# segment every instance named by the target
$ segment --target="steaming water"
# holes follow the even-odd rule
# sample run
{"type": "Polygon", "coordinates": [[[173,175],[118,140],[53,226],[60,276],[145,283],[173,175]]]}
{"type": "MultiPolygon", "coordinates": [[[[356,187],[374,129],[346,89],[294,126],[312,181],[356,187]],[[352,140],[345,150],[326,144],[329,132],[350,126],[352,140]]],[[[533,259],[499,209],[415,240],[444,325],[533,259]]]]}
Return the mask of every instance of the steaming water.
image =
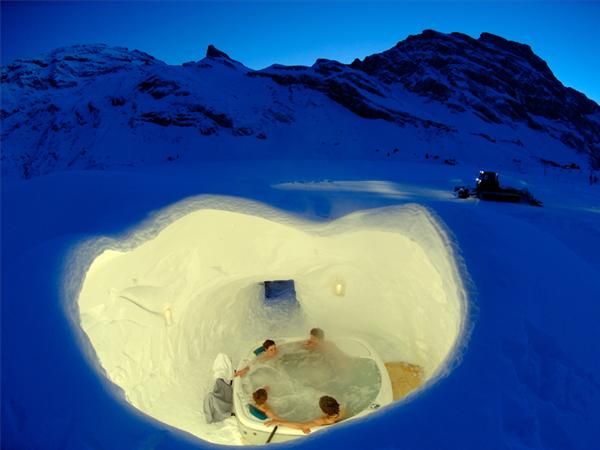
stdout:
{"type": "Polygon", "coordinates": [[[327,395],[334,397],[340,404],[345,417],[350,417],[365,409],[378,395],[381,385],[381,376],[375,362],[371,359],[350,357],[340,352],[331,351],[305,350],[300,342],[278,345],[279,353],[275,358],[254,364],[247,376],[243,378],[242,387],[248,402],[252,403],[252,392],[268,385],[268,403],[276,414],[285,419],[300,422],[312,420],[323,415],[318,405],[320,396],[327,395]]]}

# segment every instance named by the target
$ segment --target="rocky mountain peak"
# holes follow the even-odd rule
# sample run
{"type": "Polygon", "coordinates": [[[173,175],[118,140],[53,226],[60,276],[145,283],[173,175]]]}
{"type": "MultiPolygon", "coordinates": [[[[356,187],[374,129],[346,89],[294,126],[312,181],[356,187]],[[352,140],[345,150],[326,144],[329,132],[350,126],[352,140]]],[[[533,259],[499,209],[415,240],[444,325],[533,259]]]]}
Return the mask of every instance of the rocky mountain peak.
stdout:
{"type": "Polygon", "coordinates": [[[184,63],[183,66],[191,66],[201,68],[212,68],[216,66],[223,66],[245,73],[251,71],[241,63],[233,59],[227,54],[216,47],[212,44],[209,44],[206,50],[205,58],[199,61],[195,62],[184,63]]]}
{"type": "Polygon", "coordinates": [[[209,58],[224,58],[228,60],[233,61],[226,53],[218,49],[213,45],[209,44],[206,51],[206,57],[209,58]]]}
{"type": "MultiPolygon", "coordinates": [[[[591,120],[587,115],[600,113],[598,105],[580,93],[565,87],[553,74],[544,60],[537,56],[529,46],[488,33],[482,33],[478,40],[461,33],[444,34],[433,30],[426,30],[421,34],[410,36],[387,51],[369,56],[362,60],[356,60],[349,66],[377,78],[387,85],[399,84],[417,94],[442,103],[456,111],[472,110],[485,122],[498,124],[520,122],[535,130],[544,129],[540,119],[556,120],[573,123],[588,142],[598,142],[600,131],[595,120],[591,120]]],[[[586,143],[569,138],[564,140],[575,148],[584,152],[586,143]]]]}
{"type": "Polygon", "coordinates": [[[528,62],[532,68],[549,77],[555,78],[547,64],[544,60],[535,54],[529,45],[509,40],[499,36],[490,33],[484,32],[479,37],[478,41],[485,44],[490,44],[496,47],[528,62]]]}
{"type": "Polygon", "coordinates": [[[138,50],[130,50],[124,47],[113,47],[103,44],[79,45],[58,48],[38,58],[24,59],[18,59],[7,66],[2,67],[1,83],[9,83],[22,88],[32,88],[38,90],[45,90],[55,88],[69,88],[77,86],[84,79],[91,78],[128,69],[137,66],[165,65],[152,56],[138,50]]]}

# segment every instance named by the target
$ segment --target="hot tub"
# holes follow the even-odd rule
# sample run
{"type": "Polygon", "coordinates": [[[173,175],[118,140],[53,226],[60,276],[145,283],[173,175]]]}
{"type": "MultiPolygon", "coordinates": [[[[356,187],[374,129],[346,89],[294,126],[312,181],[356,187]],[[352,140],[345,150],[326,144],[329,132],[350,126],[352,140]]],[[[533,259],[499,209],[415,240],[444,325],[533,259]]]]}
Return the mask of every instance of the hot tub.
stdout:
{"type": "MultiPolygon", "coordinates": [[[[265,425],[265,421],[256,418],[250,413],[249,404],[253,404],[252,393],[257,389],[268,386],[269,404],[275,413],[287,420],[298,422],[305,422],[323,415],[318,405],[319,398],[323,395],[330,395],[338,400],[344,414],[344,421],[360,418],[393,401],[391,382],[384,364],[372,348],[364,341],[354,338],[340,338],[329,340],[334,343],[337,350],[330,352],[304,349],[302,345],[305,339],[293,338],[283,339],[276,339],[278,347],[278,356],[270,360],[256,361],[252,364],[252,368],[245,377],[235,379],[233,386],[234,394],[234,411],[244,442],[253,445],[266,443],[274,429],[265,425]]],[[[303,431],[280,426],[269,442],[281,442],[304,436],[303,431]]],[[[256,359],[253,350],[261,344],[257,343],[245,358],[238,364],[240,369],[256,359]]],[[[314,433],[335,425],[312,428],[314,433]]]]}

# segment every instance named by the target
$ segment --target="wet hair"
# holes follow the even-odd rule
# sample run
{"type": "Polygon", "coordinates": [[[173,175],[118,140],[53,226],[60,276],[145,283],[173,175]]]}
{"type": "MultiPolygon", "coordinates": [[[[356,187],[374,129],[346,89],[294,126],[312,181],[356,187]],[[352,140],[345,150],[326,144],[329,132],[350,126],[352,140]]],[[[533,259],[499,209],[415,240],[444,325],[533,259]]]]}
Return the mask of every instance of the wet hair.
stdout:
{"type": "Polygon", "coordinates": [[[262,345],[265,350],[269,350],[267,349],[271,347],[271,346],[276,345],[274,341],[269,339],[266,339],[262,345]]]}
{"type": "Polygon", "coordinates": [[[267,401],[268,397],[267,391],[263,388],[256,390],[253,394],[253,398],[256,404],[261,405],[265,403],[267,401]]]}
{"type": "Polygon", "coordinates": [[[322,396],[319,401],[319,405],[322,411],[329,416],[339,415],[340,411],[340,406],[336,399],[332,397],[328,396],[322,396]]]}
{"type": "Polygon", "coordinates": [[[322,340],[324,339],[324,332],[322,329],[318,328],[314,328],[310,330],[310,335],[322,340]]]}

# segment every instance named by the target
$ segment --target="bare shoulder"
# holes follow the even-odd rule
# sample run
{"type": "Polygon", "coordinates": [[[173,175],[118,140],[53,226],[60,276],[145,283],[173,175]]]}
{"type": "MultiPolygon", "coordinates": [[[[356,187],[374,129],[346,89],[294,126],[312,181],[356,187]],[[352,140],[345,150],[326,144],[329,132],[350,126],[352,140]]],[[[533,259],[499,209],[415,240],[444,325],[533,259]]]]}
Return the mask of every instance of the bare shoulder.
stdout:
{"type": "Polygon", "coordinates": [[[316,425],[322,426],[323,425],[330,425],[335,423],[341,420],[339,415],[335,415],[337,416],[324,416],[316,420],[316,425]]]}

